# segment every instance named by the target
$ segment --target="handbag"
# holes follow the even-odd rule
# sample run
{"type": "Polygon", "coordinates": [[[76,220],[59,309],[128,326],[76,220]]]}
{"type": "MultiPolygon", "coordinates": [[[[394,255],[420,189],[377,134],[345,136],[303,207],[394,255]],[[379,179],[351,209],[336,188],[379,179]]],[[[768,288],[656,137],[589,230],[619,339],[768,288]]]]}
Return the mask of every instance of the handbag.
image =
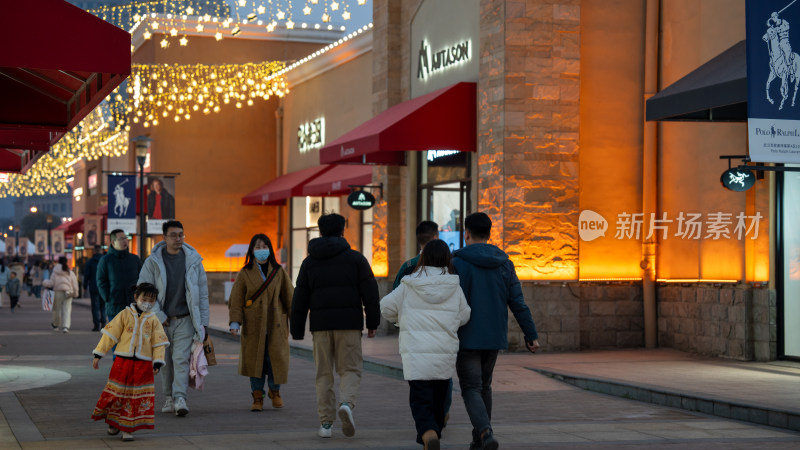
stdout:
{"type": "Polygon", "coordinates": [[[52,311],[53,299],[54,293],[52,289],[44,289],[42,293],[42,307],[44,311],[52,311]]]}
{"type": "Polygon", "coordinates": [[[207,333],[203,342],[203,349],[207,362],[207,366],[212,366],[217,365],[213,343],[209,335],[207,333]]]}

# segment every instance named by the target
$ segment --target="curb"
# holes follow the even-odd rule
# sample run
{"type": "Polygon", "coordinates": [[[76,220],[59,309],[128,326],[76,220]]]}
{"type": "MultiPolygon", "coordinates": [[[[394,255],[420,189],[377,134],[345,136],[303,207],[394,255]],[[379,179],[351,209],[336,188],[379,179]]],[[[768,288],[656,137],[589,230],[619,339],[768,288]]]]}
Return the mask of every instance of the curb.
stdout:
{"type": "Polygon", "coordinates": [[[691,411],[731,419],[796,431],[800,431],[800,416],[798,412],[760,406],[748,405],[711,397],[707,397],[631,383],[624,383],[603,379],[560,373],[542,369],[526,367],[527,369],[562,382],[590,391],[648,403],[691,411]]]}
{"type": "MultiPolygon", "coordinates": [[[[402,368],[383,361],[368,357],[363,357],[363,368],[365,372],[400,380],[404,380],[402,368]]],[[[308,360],[313,362],[313,353],[312,349],[305,345],[293,344],[290,340],[290,355],[308,360]]],[[[237,342],[239,341],[239,337],[233,337],[227,330],[211,327],[207,327],[208,334],[215,337],[237,342]]]]}

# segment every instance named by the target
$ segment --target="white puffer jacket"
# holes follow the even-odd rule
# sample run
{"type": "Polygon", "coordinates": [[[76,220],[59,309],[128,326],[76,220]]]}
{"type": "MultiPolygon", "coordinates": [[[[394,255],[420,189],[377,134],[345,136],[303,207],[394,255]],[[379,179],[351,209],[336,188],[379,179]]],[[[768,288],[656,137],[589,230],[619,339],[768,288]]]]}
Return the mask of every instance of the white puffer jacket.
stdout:
{"type": "Polygon", "coordinates": [[[442,268],[434,267],[423,267],[416,272],[403,278],[399,286],[380,301],[382,315],[389,321],[398,323],[400,328],[399,339],[399,348],[403,364],[404,378],[408,380],[440,380],[452,378],[455,372],[456,357],[459,348],[458,329],[469,321],[471,310],[460,287],[459,276],[452,274],[442,274],[442,268]]]}
{"type": "Polygon", "coordinates": [[[55,264],[53,271],[53,275],[43,283],[45,287],[51,288],[56,291],[64,291],[68,293],[66,297],[77,297],[79,290],[77,279],[75,274],[72,270],[64,271],[62,268],[61,264],[55,264]]]}

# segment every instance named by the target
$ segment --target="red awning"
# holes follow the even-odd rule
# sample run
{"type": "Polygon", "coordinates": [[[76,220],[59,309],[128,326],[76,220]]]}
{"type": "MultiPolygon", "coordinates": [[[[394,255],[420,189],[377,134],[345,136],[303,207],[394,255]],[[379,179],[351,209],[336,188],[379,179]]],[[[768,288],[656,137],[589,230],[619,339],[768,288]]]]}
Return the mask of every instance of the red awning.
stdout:
{"type": "Polygon", "coordinates": [[[305,182],[331,169],[333,166],[321,165],[286,174],[278,177],[267,183],[243,197],[241,201],[243,205],[282,205],[286,199],[296,196],[303,196],[303,187],[305,182]]]}
{"type": "Polygon", "coordinates": [[[83,225],[84,221],[83,217],[67,222],[65,222],[55,227],[55,230],[64,230],[66,236],[71,236],[83,231],[84,226],[83,225]]]}
{"type": "Polygon", "coordinates": [[[74,127],[131,73],[131,39],[129,33],[62,0],[24,0],[4,8],[0,14],[0,41],[6,44],[0,54],[0,160],[0,172],[23,172],[66,133],[74,127]]]}
{"type": "Polygon", "coordinates": [[[405,151],[443,150],[476,151],[477,133],[477,83],[462,82],[401,103],[390,108],[320,149],[320,163],[325,164],[355,163],[360,164],[401,165],[405,163],[405,151]]]}
{"type": "Polygon", "coordinates": [[[306,196],[332,196],[345,194],[351,191],[349,185],[369,185],[372,181],[372,167],[368,166],[348,165],[335,165],[332,169],[313,179],[306,183],[303,188],[302,194],[306,196]]]}

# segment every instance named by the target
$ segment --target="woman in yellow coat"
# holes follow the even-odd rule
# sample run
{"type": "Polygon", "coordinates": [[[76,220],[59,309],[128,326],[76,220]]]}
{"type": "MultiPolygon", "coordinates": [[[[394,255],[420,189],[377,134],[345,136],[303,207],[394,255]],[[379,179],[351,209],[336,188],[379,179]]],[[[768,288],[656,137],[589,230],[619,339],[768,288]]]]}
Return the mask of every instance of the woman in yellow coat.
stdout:
{"type": "Polygon", "coordinates": [[[267,396],[271,399],[273,408],[280,408],[284,405],[279,393],[280,385],[287,383],[290,352],[288,338],[288,323],[293,293],[293,287],[288,273],[277,263],[271,242],[265,234],[256,234],[251,240],[246,256],[244,266],[237,275],[231,293],[229,304],[230,333],[235,336],[241,332],[241,342],[239,360],[239,375],[250,377],[253,400],[250,411],[261,411],[263,407],[265,378],[268,385],[267,396]]]}

